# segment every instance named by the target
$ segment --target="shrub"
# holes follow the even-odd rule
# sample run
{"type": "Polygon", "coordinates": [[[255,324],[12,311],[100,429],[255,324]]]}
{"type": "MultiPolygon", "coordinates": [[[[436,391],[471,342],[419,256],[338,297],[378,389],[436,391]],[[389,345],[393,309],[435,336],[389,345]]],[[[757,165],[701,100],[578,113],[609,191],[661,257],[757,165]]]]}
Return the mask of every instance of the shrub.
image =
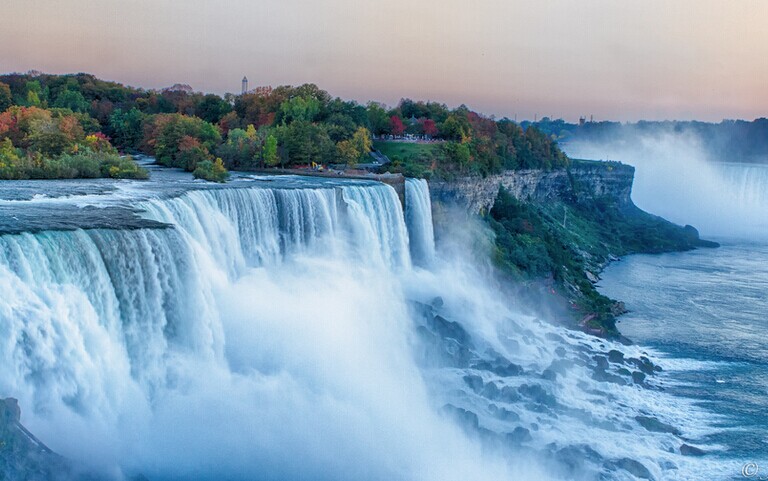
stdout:
{"type": "Polygon", "coordinates": [[[217,158],[214,163],[208,160],[199,163],[197,167],[193,172],[194,177],[214,182],[223,183],[229,178],[229,173],[225,167],[221,158],[217,158]]]}

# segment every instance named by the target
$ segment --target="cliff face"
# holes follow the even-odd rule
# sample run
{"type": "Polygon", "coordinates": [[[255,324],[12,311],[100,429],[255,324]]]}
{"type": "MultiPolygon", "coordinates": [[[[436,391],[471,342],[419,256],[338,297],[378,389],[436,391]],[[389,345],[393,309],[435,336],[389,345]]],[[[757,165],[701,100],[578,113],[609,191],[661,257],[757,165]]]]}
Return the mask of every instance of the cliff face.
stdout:
{"type": "Polygon", "coordinates": [[[16,399],[0,399],[0,481],[35,480],[68,481],[73,479],[69,465],[64,459],[54,453],[28,431],[20,422],[20,409],[16,399]]]}
{"type": "Polygon", "coordinates": [[[510,171],[486,177],[474,176],[464,177],[449,181],[441,180],[430,180],[430,190],[433,201],[463,205],[472,213],[486,212],[491,209],[502,185],[516,198],[523,201],[543,202],[557,200],[581,201],[591,199],[608,197],[619,206],[632,206],[631,192],[634,175],[634,167],[618,163],[582,161],[573,161],[569,169],[549,171],[537,170],[526,170],[510,171]]]}

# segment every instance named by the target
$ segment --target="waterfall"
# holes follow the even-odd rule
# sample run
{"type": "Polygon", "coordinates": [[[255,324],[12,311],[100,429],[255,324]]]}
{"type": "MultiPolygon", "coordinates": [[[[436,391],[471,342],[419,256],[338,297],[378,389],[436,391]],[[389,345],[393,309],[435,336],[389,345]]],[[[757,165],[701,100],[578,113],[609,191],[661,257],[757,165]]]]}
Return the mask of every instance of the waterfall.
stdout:
{"type": "Polygon", "coordinates": [[[410,252],[415,263],[422,265],[428,265],[433,261],[435,254],[434,234],[429,189],[427,181],[423,179],[406,178],[406,208],[405,216],[410,238],[410,252]]]}
{"type": "Polygon", "coordinates": [[[138,196],[133,207],[164,228],[52,231],[0,235],[0,395],[17,397],[24,410],[22,421],[52,449],[116,481],[143,474],[150,480],[283,479],[356,480],[564,479],[576,477],[555,453],[587,453],[577,470],[587,480],[617,470],[601,463],[630,456],[640,460],[658,480],[673,463],[683,479],[696,479],[703,461],[690,462],[671,452],[670,435],[643,431],[634,418],[651,412],[670,423],[683,411],[689,419],[698,415],[695,406],[667,399],[661,390],[641,390],[614,365],[607,368],[624,383],[608,384],[595,378],[599,358],[616,348],[637,359],[647,354],[639,347],[624,347],[539,322],[519,312],[466,259],[441,257],[434,249],[428,189],[425,181],[407,180],[406,215],[392,186],[360,181],[298,182],[282,188],[243,185],[193,190],[167,197],[138,196]],[[531,432],[528,449],[542,459],[519,455],[516,437],[531,432]],[[626,447],[645,446],[637,455],[626,447]],[[410,269],[411,260],[425,268],[410,269]]]}
{"type": "Polygon", "coordinates": [[[682,225],[689,224],[699,229],[703,237],[716,237],[765,240],[768,236],[768,167],[764,164],[749,164],[737,162],[722,162],[730,159],[713,159],[699,137],[690,132],[677,133],[671,131],[652,135],[639,135],[630,139],[618,138],[603,143],[573,142],[568,144],[568,154],[575,158],[619,160],[636,168],[632,197],[638,207],[682,225]]]}

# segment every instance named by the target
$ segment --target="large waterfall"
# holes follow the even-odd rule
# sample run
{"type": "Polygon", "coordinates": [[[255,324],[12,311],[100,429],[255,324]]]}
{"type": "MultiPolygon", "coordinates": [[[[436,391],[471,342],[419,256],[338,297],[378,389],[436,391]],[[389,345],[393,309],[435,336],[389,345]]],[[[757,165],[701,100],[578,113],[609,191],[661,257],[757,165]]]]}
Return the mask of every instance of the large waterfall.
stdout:
{"type": "Polygon", "coordinates": [[[286,188],[239,184],[236,188],[198,189],[176,195],[140,196],[133,204],[143,217],[167,225],[163,228],[95,229],[0,235],[0,394],[20,398],[26,425],[55,450],[109,480],[142,474],[152,481],[187,479],[451,480],[468,479],[631,479],[631,474],[688,479],[717,471],[717,462],[693,462],[674,453],[680,442],[673,434],[645,431],[635,419],[642,414],[673,424],[683,414],[689,443],[707,434],[706,413],[685,401],[669,402],[652,374],[642,385],[633,384],[629,371],[652,366],[639,347],[622,347],[544,323],[516,310],[493,279],[468,266],[486,253],[470,252],[469,246],[450,246],[450,259],[434,249],[428,188],[425,181],[407,181],[405,216],[394,189],[379,183],[341,181],[286,188]],[[610,349],[621,349],[627,363],[606,362],[610,349]]]}

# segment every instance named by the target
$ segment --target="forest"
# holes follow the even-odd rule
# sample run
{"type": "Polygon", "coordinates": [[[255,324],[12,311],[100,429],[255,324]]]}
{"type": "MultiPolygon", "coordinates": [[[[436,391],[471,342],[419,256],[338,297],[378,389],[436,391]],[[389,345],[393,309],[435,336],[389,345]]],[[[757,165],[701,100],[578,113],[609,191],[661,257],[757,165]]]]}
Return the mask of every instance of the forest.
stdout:
{"type": "Polygon", "coordinates": [[[0,75],[0,178],[146,177],[146,171],[136,166],[126,154],[144,153],[155,157],[160,165],[182,168],[208,180],[224,181],[228,171],[335,164],[352,168],[366,160],[372,148],[406,141],[431,146],[417,155],[395,155],[389,169],[415,176],[473,174],[486,175],[508,169],[539,168],[554,169],[567,167],[568,159],[549,136],[532,126],[525,128],[508,119],[497,120],[473,111],[464,105],[451,109],[444,104],[403,99],[393,108],[374,101],[362,104],[332,96],[315,85],[260,87],[240,95],[195,92],[189,85],[178,84],[162,90],[146,90],[99,79],[89,74],[53,75],[32,72],[0,75]]]}

